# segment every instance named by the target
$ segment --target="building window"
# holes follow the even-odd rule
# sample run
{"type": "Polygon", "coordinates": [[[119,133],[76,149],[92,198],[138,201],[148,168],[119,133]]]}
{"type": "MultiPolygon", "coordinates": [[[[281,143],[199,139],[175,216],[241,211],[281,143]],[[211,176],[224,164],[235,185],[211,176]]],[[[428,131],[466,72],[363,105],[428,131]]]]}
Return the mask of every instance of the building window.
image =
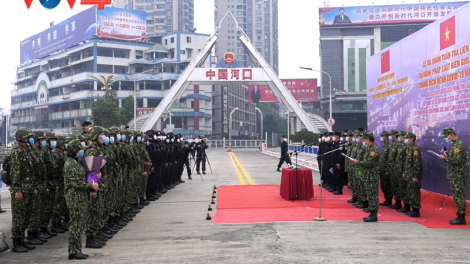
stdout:
{"type": "Polygon", "coordinates": [[[191,37],[187,37],[187,43],[191,43],[191,37]]]}
{"type": "Polygon", "coordinates": [[[187,52],[187,58],[191,58],[192,56],[192,50],[188,49],[187,52]]]}
{"type": "Polygon", "coordinates": [[[165,39],[165,45],[169,44],[168,43],[168,39],[165,39]]]}
{"type": "Polygon", "coordinates": [[[174,38],[173,36],[170,40],[171,43],[174,43],[174,38]]]}
{"type": "Polygon", "coordinates": [[[367,103],[363,103],[363,110],[367,110],[367,103]]]}
{"type": "Polygon", "coordinates": [[[180,53],[184,55],[186,52],[185,50],[181,50],[180,53]]]}
{"type": "Polygon", "coordinates": [[[194,101],[191,101],[191,108],[194,108],[194,101]]]}
{"type": "Polygon", "coordinates": [[[359,90],[362,91],[366,91],[367,89],[366,69],[367,49],[365,48],[360,48],[359,51],[359,90]]]}
{"type": "Polygon", "coordinates": [[[135,53],[136,59],[142,59],[143,57],[143,51],[138,50],[134,51],[137,53],[135,53]]]}
{"type": "Polygon", "coordinates": [[[348,111],[353,110],[353,104],[342,104],[342,110],[348,111]]]}
{"type": "Polygon", "coordinates": [[[348,91],[351,92],[355,92],[355,49],[353,48],[349,48],[348,51],[348,91]]]}

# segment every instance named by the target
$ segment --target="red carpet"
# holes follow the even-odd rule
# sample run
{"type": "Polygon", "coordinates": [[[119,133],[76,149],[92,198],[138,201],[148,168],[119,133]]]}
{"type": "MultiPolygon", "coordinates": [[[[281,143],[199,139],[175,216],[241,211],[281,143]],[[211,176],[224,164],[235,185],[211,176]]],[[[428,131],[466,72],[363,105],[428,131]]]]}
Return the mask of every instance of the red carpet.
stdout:
{"type": "MultiPolygon", "coordinates": [[[[248,185],[246,186],[220,186],[218,190],[217,208],[213,223],[220,224],[258,223],[277,222],[298,222],[313,221],[314,218],[319,216],[319,202],[320,186],[314,186],[315,198],[309,201],[296,201],[294,202],[283,200],[279,194],[280,190],[278,185],[258,185],[252,186],[248,185]]],[[[448,224],[449,219],[455,218],[455,204],[452,209],[453,200],[451,198],[436,194],[427,192],[423,192],[422,198],[423,202],[423,207],[421,211],[422,218],[411,218],[387,207],[380,206],[379,211],[379,221],[415,221],[425,226],[432,228],[470,228],[470,225],[464,226],[452,226],[448,224]],[[440,209],[443,205],[445,209],[440,209]]],[[[354,207],[346,202],[351,196],[351,191],[345,187],[343,196],[336,196],[324,190],[323,193],[322,216],[329,221],[362,221],[368,214],[354,207]]]]}

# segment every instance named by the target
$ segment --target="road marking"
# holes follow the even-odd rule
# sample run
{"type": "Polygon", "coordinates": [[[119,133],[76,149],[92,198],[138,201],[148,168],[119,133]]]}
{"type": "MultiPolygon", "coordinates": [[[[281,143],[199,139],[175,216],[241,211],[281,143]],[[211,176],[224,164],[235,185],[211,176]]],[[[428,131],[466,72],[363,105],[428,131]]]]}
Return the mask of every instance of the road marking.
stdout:
{"type": "Polygon", "coordinates": [[[250,176],[239,161],[236,156],[235,153],[231,152],[229,152],[229,153],[234,156],[233,157],[242,171],[245,176],[245,177],[251,185],[256,185],[250,176]]]}
{"type": "Polygon", "coordinates": [[[231,152],[229,152],[229,155],[233,164],[239,179],[241,184],[244,185],[246,185],[246,183],[241,174],[231,154],[231,152]]]}

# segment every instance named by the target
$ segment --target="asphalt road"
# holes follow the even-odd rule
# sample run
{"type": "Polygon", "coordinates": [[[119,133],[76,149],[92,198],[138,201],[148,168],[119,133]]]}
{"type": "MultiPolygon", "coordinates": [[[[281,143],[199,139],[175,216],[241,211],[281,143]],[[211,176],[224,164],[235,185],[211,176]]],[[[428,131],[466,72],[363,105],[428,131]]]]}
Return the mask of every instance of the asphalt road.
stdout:
{"type": "MultiPolygon", "coordinates": [[[[374,223],[325,221],[320,222],[220,225],[212,225],[210,221],[206,221],[207,207],[210,202],[213,186],[241,184],[229,154],[221,149],[209,149],[208,154],[212,166],[213,174],[203,175],[204,183],[199,176],[194,175],[192,180],[178,186],[147,207],[101,249],[82,249],[91,256],[81,263],[268,263],[465,263],[470,263],[470,229],[430,229],[412,222],[382,222],[374,223]]],[[[9,251],[0,254],[0,263],[67,263],[67,233],[65,233],[51,239],[45,244],[26,254],[13,253],[9,251]]],[[[278,159],[261,154],[259,151],[234,149],[234,153],[254,184],[279,184],[281,175],[276,170],[278,159]]],[[[11,213],[0,214],[0,231],[9,237],[11,224],[11,213]]],[[[9,209],[9,195],[3,195],[2,203],[3,207],[9,209]]],[[[319,174],[314,172],[314,182],[318,183],[319,174]]],[[[246,184],[250,184],[247,178],[243,177],[246,184]]],[[[11,247],[11,239],[6,239],[11,247]]]]}

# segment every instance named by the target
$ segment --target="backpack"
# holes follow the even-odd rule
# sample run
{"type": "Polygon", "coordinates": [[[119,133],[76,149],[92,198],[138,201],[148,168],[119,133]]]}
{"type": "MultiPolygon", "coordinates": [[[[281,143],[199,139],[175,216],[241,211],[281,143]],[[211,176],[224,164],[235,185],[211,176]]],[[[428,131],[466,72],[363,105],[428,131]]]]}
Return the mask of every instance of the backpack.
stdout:
{"type": "Polygon", "coordinates": [[[6,184],[7,185],[11,185],[10,168],[10,154],[6,155],[2,162],[3,170],[1,178],[2,178],[2,182],[6,184]]]}

